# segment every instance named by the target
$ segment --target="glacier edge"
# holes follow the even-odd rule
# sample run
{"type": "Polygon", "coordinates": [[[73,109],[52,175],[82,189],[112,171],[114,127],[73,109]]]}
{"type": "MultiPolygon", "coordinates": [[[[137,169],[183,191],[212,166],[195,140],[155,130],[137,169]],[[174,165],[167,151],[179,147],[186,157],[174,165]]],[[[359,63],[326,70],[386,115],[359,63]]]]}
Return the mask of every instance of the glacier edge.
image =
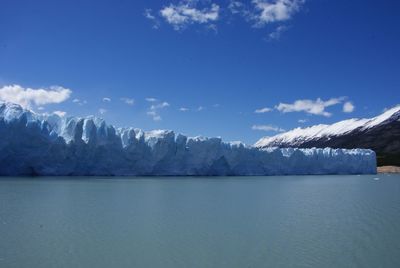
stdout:
{"type": "Polygon", "coordinates": [[[91,116],[82,118],[74,117],[63,117],[53,114],[38,114],[11,103],[0,103],[0,175],[6,176],[15,175],[77,175],[130,175],[134,176],[151,175],[184,176],[230,175],[295,175],[318,174],[376,174],[376,156],[374,151],[366,149],[342,149],[320,148],[301,149],[291,148],[268,148],[262,149],[235,142],[224,142],[219,138],[189,137],[166,130],[156,130],[147,132],[134,128],[116,128],[108,124],[102,119],[91,116]]]}

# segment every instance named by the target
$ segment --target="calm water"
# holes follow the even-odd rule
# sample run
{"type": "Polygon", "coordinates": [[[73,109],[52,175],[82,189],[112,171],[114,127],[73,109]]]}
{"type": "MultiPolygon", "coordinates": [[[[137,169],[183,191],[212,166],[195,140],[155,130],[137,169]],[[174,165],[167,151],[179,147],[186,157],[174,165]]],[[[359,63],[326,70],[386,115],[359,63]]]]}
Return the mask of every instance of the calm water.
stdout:
{"type": "Polygon", "coordinates": [[[331,267],[400,267],[400,175],[376,175],[372,176],[329,176],[210,178],[107,179],[67,178],[6,178],[0,179],[0,267],[331,267]]]}

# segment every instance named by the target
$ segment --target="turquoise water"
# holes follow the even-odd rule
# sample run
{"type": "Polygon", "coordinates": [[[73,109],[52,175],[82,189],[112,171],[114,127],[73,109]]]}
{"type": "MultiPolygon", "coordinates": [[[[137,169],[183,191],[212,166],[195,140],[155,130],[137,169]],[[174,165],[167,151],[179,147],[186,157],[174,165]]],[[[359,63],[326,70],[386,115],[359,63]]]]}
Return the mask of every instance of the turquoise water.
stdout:
{"type": "Polygon", "coordinates": [[[289,177],[151,178],[135,179],[121,178],[4,178],[0,179],[0,267],[400,267],[400,175],[375,175],[371,176],[307,176],[289,177]]]}

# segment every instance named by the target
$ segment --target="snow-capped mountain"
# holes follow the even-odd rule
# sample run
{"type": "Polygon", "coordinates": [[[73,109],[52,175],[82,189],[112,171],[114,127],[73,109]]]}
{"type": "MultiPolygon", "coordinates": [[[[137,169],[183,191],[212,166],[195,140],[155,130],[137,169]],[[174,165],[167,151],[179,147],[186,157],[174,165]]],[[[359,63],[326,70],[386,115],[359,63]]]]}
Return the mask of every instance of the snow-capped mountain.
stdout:
{"type": "Polygon", "coordinates": [[[271,148],[261,149],[239,143],[227,143],[218,138],[189,137],[166,130],[156,130],[147,132],[133,128],[116,128],[108,124],[102,119],[92,116],[80,118],[76,117],[61,117],[56,114],[38,114],[11,103],[0,103],[0,175],[272,175],[295,174],[363,174],[376,172],[376,157],[374,151],[362,149],[297,149],[293,148],[283,149],[271,148]]]}
{"type": "Polygon", "coordinates": [[[297,128],[287,132],[270,137],[265,137],[256,142],[254,146],[259,148],[274,147],[298,147],[302,148],[315,147],[350,148],[367,148],[375,150],[378,156],[378,162],[382,165],[387,164],[400,165],[400,105],[386,111],[380,115],[369,119],[350,119],[338,122],[331,125],[317,125],[305,128],[297,128]]]}

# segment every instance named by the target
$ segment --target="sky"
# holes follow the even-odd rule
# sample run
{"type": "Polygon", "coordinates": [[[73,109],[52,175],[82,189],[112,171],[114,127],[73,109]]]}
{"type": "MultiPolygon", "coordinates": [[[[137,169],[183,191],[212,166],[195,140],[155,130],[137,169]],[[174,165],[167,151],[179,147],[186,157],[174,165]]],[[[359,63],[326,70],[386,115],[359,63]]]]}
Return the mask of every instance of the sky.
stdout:
{"type": "Polygon", "coordinates": [[[309,0],[197,1],[193,0],[181,1],[75,0],[41,1],[1,0],[0,19],[0,100],[16,102],[38,113],[57,113],[62,116],[78,116],[95,115],[118,127],[132,126],[146,130],[169,129],[191,136],[220,136],[227,141],[242,141],[251,145],[263,136],[271,136],[286,130],[318,124],[327,124],[348,118],[376,116],[385,109],[400,104],[400,1],[378,0],[309,0]]]}

